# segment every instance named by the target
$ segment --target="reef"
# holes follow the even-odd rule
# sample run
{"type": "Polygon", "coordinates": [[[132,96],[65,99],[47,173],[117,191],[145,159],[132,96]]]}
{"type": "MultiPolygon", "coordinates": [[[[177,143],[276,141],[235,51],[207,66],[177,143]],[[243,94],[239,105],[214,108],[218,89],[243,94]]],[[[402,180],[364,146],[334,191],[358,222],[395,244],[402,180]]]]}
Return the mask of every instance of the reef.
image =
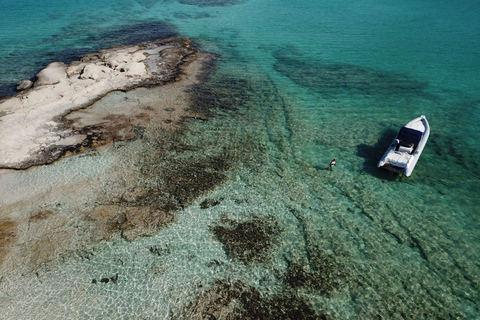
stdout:
{"type": "Polygon", "coordinates": [[[154,116],[158,117],[158,110],[139,106],[135,108],[102,114],[96,121],[91,121],[92,115],[72,114],[81,109],[84,109],[113,91],[127,91],[141,87],[164,85],[171,82],[185,80],[192,75],[191,86],[195,83],[197,70],[188,74],[187,68],[193,62],[206,61],[216,58],[212,55],[203,53],[190,46],[191,41],[186,38],[171,38],[142,43],[131,46],[115,47],[85,55],[78,61],[74,61],[69,64],[54,62],[38,73],[32,87],[23,91],[16,96],[0,100],[0,168],[24,169],[32,166],[51,163],[66,154],[79,152],[91,147],[102,145],[118,140],[131,139],[134,135],[130,128],[154,116]]]}
{"type": "Polygon", "coordinates": [[[283,277],[285,283],[292,288],[308,287],[318,291],[323,294],[327,295],[329,294],[340,286],[340,282],[346,277],[346,273],[340,269],[338,264],[333,257],[325,256],[321,254],[320,250],[319,249],[315,257],[309,259],[309,271],[301,264],[297,262],[288,262],[288,268],[283,277]]]}
{"type": "Polygon", "coordinates": [[[250,220],[242,222],[231,220],[223,217],[219,224],[210,229],[216,237],[224,246],[227,254],[229,258],[238,260],[246,264],[263,261],[267,258],[267,254],[275,242],[277,237],[281,231],[280,227],[273,217],[269,216],[265,218],[261,217],[255,217],[250,220]]]}
{"type": "Polygon", "coordinates": [[[190,5],[195,5],[201,7],[221,7],[237,5],[242,4],[246,2],[246,0],[179,0],[180,3],[190,5]]]}
{"type": "Polygon", "coordinates": [[[291,80],[299,85],[313,90],[326,95],[339,94],[346,92],[354,94],[362,94],[373,95],[386,94],[390,95],[395,94],[422,93],[428,85],[426,83],[415,79],[411,76],[399,73],[388,72],[365,67],[348,64],[336,63],[329,63],[321,60],[316,61],[304,60],[296,54],[295,49],[287,48],[287,49],[275,51],[273,55],[276,60],[274,67],[276,71],[291,79],[291,80]]]}
{"type": "Polygon", "coordinates": [[[89,219],[95,222],[97,235],[103,235],[102,239],[118,231],[126,240],[133,240],[139,236],[151,235],[159,229],[174,220],[172,213],[147,206],[130,206],[130,207],[118,205],[103,205],[95,208],[95,210],[89,215],[89,219]]]}
{"type": "Polygon", "coordinates": [[[165,171],[166,190],[175,197],[178,206],[184,207],[192,203],[192,201],[202,194],[213,189],[216,186],[226,181],[226,176],[219,171],[212,171],[208,168],[216,168],[209,162],[203,164],[204,168],[200,163],[183,165],[171,171],[165,171]]]}
{"type": "Polygon", "coordinates": [[[210,289],[197,295],[197,299],[186,306],[178,317],[174,317],[174,319],[218,319],[226,320],[237,319],[315,319],[331,319],[327,314],[317,314],[313,308],[304,300],[298,297],[291,295],[278,295],[274,297],[265,297],[254,287],[247,285],[240,281],[232,283],[226,281],[216,280],[210,289]]]}

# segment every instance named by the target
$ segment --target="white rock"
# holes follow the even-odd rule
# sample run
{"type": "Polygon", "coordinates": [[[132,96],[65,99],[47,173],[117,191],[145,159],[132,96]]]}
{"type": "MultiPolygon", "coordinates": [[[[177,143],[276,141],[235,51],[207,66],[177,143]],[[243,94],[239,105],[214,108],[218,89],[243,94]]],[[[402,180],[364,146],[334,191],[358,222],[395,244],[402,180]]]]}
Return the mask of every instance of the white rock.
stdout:
{"type": "Polygon", "coordinates": [[[66,65],[60,61],[51,63],[44,69],[37,74],[37,80],[34,85],[34,87],[42,86],[47,85],[52,85],[60,83],[61,81],[65,81],[67,77],[66,70],[66,65]]]}
{"type": "MultiPolygon", "coordinates": [[[[179,46],[179,51],[171,53],[175,56],[185,54],[189,44],[189,39],[179,40],[158,42],[147,45],[141,45],[104,50],[84,56],[80,61],[74,61],[68,66],[60,62],[51,63],[44,69],[38,73],[33,88],[28,89],[11,98],[0,100],[0,111],[3,115],[0,119],[0,167],[21,169],[38,164],[42,164],[43,158],[39,154],[49,148],[55,150],[58,146],[78,143],[86,138],[81,135],[65,135],[61,125],[55,125],[59,118],[73,111],[87,106],[115,90],[129,90],[139,85],[156,83],[161,81],[157,73],[165,68],[177,68],[178,59],[168,59],[169,52],[165,54],[166,58],[158,53],[168,45],[169,51],[179,46]],[[163,66],[161,59],[166,60],[163,66]],[[146,64],[151,67],[146,69],[146,64]]],[[[196,51],[190,48],[190,54],[196,51]]]]}
{"type": "Polygon", "coordinates": [[[111,74],[113,71],[111,68],[104,66],[93,64],[89,64],[84,67],[84,68],[80,76],[81,79],[90,79],[97,80],[109,78],[111,74]]]}

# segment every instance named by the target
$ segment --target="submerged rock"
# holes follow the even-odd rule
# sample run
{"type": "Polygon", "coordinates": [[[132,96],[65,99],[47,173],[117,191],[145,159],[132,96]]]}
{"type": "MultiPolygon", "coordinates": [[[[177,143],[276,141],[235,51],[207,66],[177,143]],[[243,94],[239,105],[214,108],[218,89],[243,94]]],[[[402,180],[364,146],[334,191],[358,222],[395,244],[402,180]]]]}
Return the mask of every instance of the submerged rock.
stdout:
{"type": "MultiPolygon", "coordinates": [[[[100,280],[100,283],[108,283],[110,282],[115,283],[119,280],[118,279],[119,274],[117,272],[116,275],[108,278],[109,277],[105,277],[100,280]]],[[[92,284],[97,284],[98,282],[96,278],[92,279],[92,284]]]]}
{"type": "Polygon", "coordinates": [[[195,5],[201,7],[221,7],[237,5],[247,2],[247,0],[179,0],[180,3],[190,5],[195,5]]]}
{"type": "Polygon", "coordinates": [[[350,64],[334,63],[333,64],[318,60],[305,60],[298,57],[301,53],[292,48],[287,48],[284,50],[277,50],[273,55],[276,60],[274,66],[275,70],[287,77],[299,85],[323,94],[331,95],[344,93],[374,95],[389,95],[414,93],[418,94],[424,91],[428,84],[418,80],[408,75],[399,73],[389,72],[374,69],[350,64]]]}
{"type": "Polygon", "coordinates": [[[343,271],[333,257],[325,256],[319,252],[315,257],[310,259],[309,264],[309,271],[302,264],[295,262],[289,262],[289,266],[284,275],[284,282],[293,288],[299,288],[303,287],[318,290],[320,293],[328,295],[333,291],[339,288],[341,283],[345,281],[344,279],[347,275],[345,271],[343,271]]]}
{"type": "Polygon", "coordinates": [[[0,221],[0,262],[2,262],[8,251],[8,246],[14,243],[17,237],[16,231],[17,223],[9,218],[1,218],[0,221]]]}
{"type": "Polygon", "coordinates": [[[211,230],[218,240],[224,245],[228,256],[231,258],[239,260],[244,263],[258,262],[264,260],[267,253],[271,248],[281,230],[276,221],[269,217],[266,218],[256,217],[248,221],[239,222],[224,218],[219,225],[212,227],[211,230]]]}
{"type": "Polygon", "coordinates": [[[126,207],[119,205],[103,205],[97,207],[88,217],[90,220],[95,222],[96,227],[96,237],[99,239],[109,238],[112,234],[119,233],[127,240],[131,241],[140,236],[151,235],[163,226],[173,221],[174,217],[172,213],[147,206],[126,207]]]}
{"type": "Polygon", "coordinates": [[[220,201],[216,199],[206,199],[200,204],[200,208],[203,209],[208,209],[208,208],[216,206],[220,204],[220,201]]]}
{"type": "Polygon", "coordinates": [[[315,310],[304,300],[296,296],[290,295],[278,295],[274,297],[264,297],[256,288],[247,285],[240,281],[233,283],[217,280],[209,290],[197,295],[197,299],[186,306],[179,317],[174,317],[174,319],[260,319],[268,320],[269,319],[330,319],[330,317],[324,314],[317,314],[315,310]]]}

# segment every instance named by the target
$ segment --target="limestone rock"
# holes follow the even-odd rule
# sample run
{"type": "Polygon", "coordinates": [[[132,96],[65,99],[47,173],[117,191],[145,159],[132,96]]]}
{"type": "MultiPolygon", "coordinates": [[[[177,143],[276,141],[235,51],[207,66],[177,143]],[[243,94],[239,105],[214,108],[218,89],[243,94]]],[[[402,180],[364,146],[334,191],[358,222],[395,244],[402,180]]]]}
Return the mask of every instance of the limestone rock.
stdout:
{"type": "Polygon", "coordinates": [[[33,82],[30,80],[23,80],[19,82],[18,81],[16,89],[17,91],[21,91],[29,89],[33,86],[33,82]]]}
{"type": "Polygon", "coordinates": [[[60,61],[51,63],[44,69],[37,74],[37,80],[34,84],[34,87],[37,87],[47,85],[54,85],[66,80],[67,78],[66,69],[66,65],[60,61]]]}
{"type": "MultiPolygon", "coordinates": [[[[37,79],[30,89],[31,81],[25,80],[18,86],[23,90],[16,96],[0,100],[1,125],[0,130],[0,168],[24,169],[34,165],[49,164],[62,156],[69,150],[76,150],[83,146],[89,146],[93,143],[81,133],[83,129],[77,125],[75,132],[66,127],[65,117],[75,111],[86,108],[113,91],[127,91],[140,87],[150,87],[182,80],[181,76],[192,62],[199,62],[214,59],[214,56],[202,53],[191,47],[189,38],[172,38],[143,43],[132,46],[116,47],[89,54],[67,65],[61,62],[53,62],[37,74],[37,79]]],[[[96,139],[100,141],[109,141],[132,138],[129,127],[122,131],[118,126],[109,126],[117,132],[102,132],[113,139],[96,139]]],[[[128,116],[114,114],[115,119],[131,117],[130,110],[127,110],[128,116]]],[[[149,118],[148,114],[143,111],[135,115],[139,117],[149,118]]],[[[109,119],[101,123],[113,123],[109,119]]],[[[198,67],[194,72],[201,72],[198,67]]]]}

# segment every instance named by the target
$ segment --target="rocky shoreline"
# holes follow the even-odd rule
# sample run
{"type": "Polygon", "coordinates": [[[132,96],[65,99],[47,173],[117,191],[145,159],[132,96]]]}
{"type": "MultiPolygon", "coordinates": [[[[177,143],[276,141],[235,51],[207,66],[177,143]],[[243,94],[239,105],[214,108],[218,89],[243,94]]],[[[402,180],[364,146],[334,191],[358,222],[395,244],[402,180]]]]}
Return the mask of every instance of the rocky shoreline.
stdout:
{"type": "Polygon", "coordinates": [[[131,241],[140,236],[152,235],[175,219],[174,211],[188,205],[198,196],[224,181],[222,164],[211,163],[211,158],[184,163],[170,157],[167,153],[183,146],[177,139],[186,127],[183,123],[185,119],[207,117],[198,109],[190,91],[203,83],[217,56],[191,47],[189,38],[172,38],[129,46],[116,47],[86,55],[68,65],[56,62],[50,64],[38,74],[35,82],[17,95],[0,101],[0,172],[4,196],[0,216],[0,278],[14,271],[28,273],[60,256],[83,250],[84,246],[117,236],[131,241]],[[72,175],[53,183],[60,161],[53,165],[23,170],[33,166],[52,163],[61,157],[83,152],[81,159],[92,159],[91,164],[104,169],[87,168],[87,173],[76,176],[72,167],[72,175]],[[119,141],[132,139],[127,143],[118,143],[111,148],[122,148],[119,163],[102,166],[99,154],[105,154],[109,148],[98,148],[119,141]],[[40,171],[48,174],[32,183],[29,179],[40,171]],[[123,165],[129,161],[135,161],[135,166],[123,165]],[[134,144],[133,150],[125,146],[134,144]],[[149,143],[156,143],[151,149],[149,143]]]}
{"type": "MultiPolygon", "coordinates": [[[[170,38],[129,46],[115,47],[82,56],[79,61],[73,61],[69,65],[59,62],[53,62],[37,74],[36,81],[32,83],[26,80],[20,82],[18,88],[21,92],[17,95],[0,100],[0,168],[13,169],[25,169],[35,165],[49,164],[67,153],[81,151],[93,144],[105,144],[112,141],[131,138],[133,133],[118,125],[111,125],[112,121],[102,118],[96,123],[89,122],[88,125],[81,125],[83,119],[70,115],[75,111],[84,109],[114,91],[128,91],[136,88],[163,85],[184,80],[193,84],[200,75],[203,68],[197,64],[215,59],[213,55],[203,53],[192,47],[189,38],[170,38]],[[197,63],[196,67],[191,67],[192,61],[197,63]]],[[[142,110],[133,114],[127,114],[128,122],[132,123],[132,117],[138,120],[139,116],[148,118],[149,110],[142,110]]]]}

